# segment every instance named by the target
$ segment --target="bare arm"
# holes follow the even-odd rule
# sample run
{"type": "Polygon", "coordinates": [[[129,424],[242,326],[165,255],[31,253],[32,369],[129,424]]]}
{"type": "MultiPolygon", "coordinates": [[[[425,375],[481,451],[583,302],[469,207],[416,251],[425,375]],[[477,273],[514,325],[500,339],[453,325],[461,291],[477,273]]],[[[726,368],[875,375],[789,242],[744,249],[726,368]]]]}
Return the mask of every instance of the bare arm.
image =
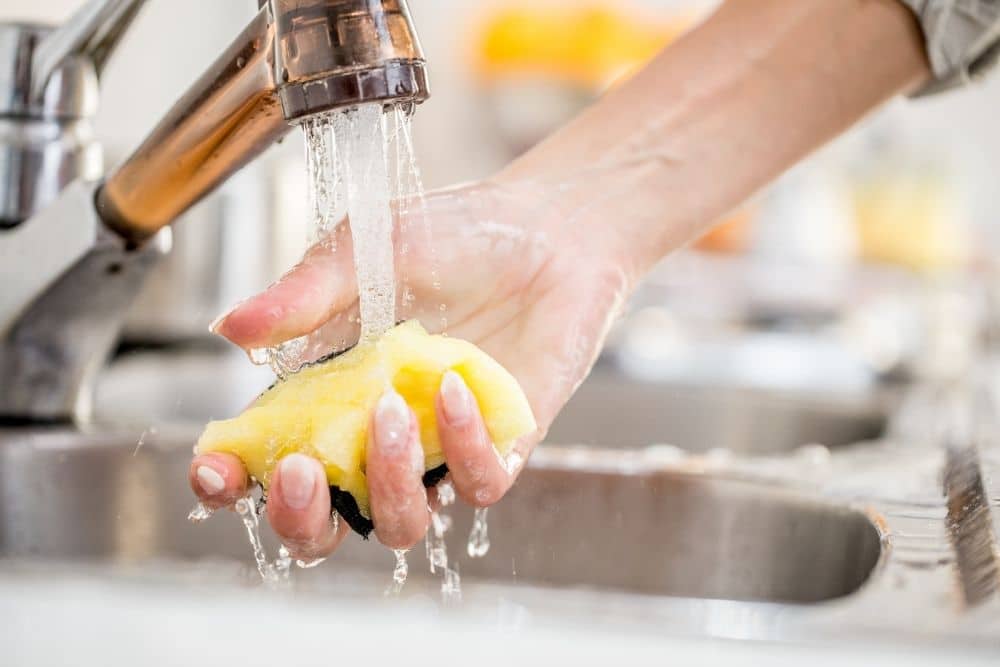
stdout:
{"type": "Polygon", "coordinates": [[[583,214],[586,222],[615,231],[612,239],[636,274],[675,248],[690,240],[739,203],[817,147],[849,127],[880,103],[925,81],[930,74],[919,27],[913,14],[897,0],[729,0],[707,21],[661,53],[650,65],[502,172],[500,181],[541,181],[568,184],[568,195],[587,208],[567,202],[564,209],[583,214]]]}

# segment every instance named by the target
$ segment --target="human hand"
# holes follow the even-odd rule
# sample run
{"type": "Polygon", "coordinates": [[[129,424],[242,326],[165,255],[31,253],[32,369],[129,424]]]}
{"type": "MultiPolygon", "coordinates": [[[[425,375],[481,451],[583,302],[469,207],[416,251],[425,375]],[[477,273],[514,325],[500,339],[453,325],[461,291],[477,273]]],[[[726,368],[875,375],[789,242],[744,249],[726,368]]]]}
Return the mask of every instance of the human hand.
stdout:
{"type": "MultiPolygon", "coordinates": [[[[476,343],[517,378],[531,405],[540,429],[516,444],[514,460],[523,463],[589,369],[632,282],[607,228],[584,228],[566,209],[533,186],[481,184],[430,194],[423,209],[402,217],[395,234],[398,319],[419,319],[429,331],[441,331],[446,321],[448,334],[476,343]],[[431,221],[429,230],[418,220],[424,215],[431,221]]],[[[343,223],[328,237],[308,250],[302,262],[264,292],[244,302],[219,321],[214,330],[245,349],[269,347],[313,332],[309,357],[349,345],[358,339],[358,302],[349,226],[343,223]]],[[[423,462],[416,419],[397,393],[391,392],[381,398],[374,413],[367,454],[367,475],[377,539],[393,548],[408,548],[420,539],[428,528],[428,495],[421,482],[423,462]]],[[[443,451],[457,495],[470,504],[481,508],[499,501],[515,480],[521,464],[508,468],[496,455],[474,397],[457,374],[448,373],[442,383],[436,406],[443,451]]],[[[313,558],[330,554],[347,532],[346,525],[335,530],[330,521],[330,500],[322,465],[304,455],[292,455],[279,462],[269,490],[267,512],[272,527],[297,558],[313,558]]],[[[216,453],[196,456],[189,471],[192,488],[209,506],[226,506],[245,494],[248,475],[237,457],[216,453]]]]}

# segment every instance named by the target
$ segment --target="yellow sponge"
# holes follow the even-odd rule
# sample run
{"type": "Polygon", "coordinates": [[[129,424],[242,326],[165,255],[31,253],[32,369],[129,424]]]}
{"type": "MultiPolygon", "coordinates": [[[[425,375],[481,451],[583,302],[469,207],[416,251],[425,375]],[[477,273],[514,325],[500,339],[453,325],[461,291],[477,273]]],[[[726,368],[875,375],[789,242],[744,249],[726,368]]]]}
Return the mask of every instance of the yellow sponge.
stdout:
{"type": "Polygon", "coordinates": [[[297,451],[314,457],[324,464],[334,506],[355,530],[366,535],[372,530],[365,470],[366,445],[374,406],[390,385],[400,394],[417,415],[425,457],[425,483],[434,484],[446,473],[436,422],[434,402],[444,373],[450,369],[460,374],[475,396],[497,451],[504,456],[519,438],[537,429],[528,401],[516,380],[501,365],[470,342],[428,333],[414,320],[395,327],[375,342],[362,342],[344,354],[306,367],[268,389],[253,405],[237,418],[209,423],[198,442],[197,452],[226,452],[239,456],[252,476],[267,489],[274,466],[286,455],[297,451]]]}

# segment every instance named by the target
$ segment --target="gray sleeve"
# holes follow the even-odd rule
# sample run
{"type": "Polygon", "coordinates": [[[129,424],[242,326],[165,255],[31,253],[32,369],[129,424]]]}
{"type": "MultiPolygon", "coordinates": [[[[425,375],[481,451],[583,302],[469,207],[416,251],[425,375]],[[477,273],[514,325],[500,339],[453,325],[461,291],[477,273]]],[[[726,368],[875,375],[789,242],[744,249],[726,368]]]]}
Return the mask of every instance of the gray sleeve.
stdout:
{"type": "Polygon", "coordinates": [[[1000,56],[1000,0],[901,0],[917,14],[925,37],[927,51],[935,79],[916,94],[930,94],[962,85],[978,78],[995,65],[1000,56]]]}

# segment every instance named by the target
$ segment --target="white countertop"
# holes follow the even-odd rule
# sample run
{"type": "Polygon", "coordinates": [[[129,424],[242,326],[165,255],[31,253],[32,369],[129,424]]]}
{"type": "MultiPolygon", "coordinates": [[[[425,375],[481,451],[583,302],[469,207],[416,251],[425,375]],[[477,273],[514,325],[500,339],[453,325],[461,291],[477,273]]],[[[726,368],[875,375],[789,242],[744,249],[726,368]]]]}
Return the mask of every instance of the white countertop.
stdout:
{"type": "Polygon", "coordinates": [[[794,645],[782,643],[700,639],[604,624],[577,617],[550,618],[519,614],[517,609],[486,611],[461,607],[444,611],[428,600],[392,600],[375,603],[295,596],[265,590],[221,587],[211,590],[84,574],[43,577],[14,570],[0,572],[0,644],[6,667],[62,665],[145,666],[234,664],[245,665],[337,665],[353,658],[380,665],[394,659],[401,664],[465,665],[572,664],[650,664],[653,659],[679,665],[766,665],[770,667],[862,664],[892,667],[996,665],[1000,651],[990,653],[983,650],[877,644],[794,645]]]}

